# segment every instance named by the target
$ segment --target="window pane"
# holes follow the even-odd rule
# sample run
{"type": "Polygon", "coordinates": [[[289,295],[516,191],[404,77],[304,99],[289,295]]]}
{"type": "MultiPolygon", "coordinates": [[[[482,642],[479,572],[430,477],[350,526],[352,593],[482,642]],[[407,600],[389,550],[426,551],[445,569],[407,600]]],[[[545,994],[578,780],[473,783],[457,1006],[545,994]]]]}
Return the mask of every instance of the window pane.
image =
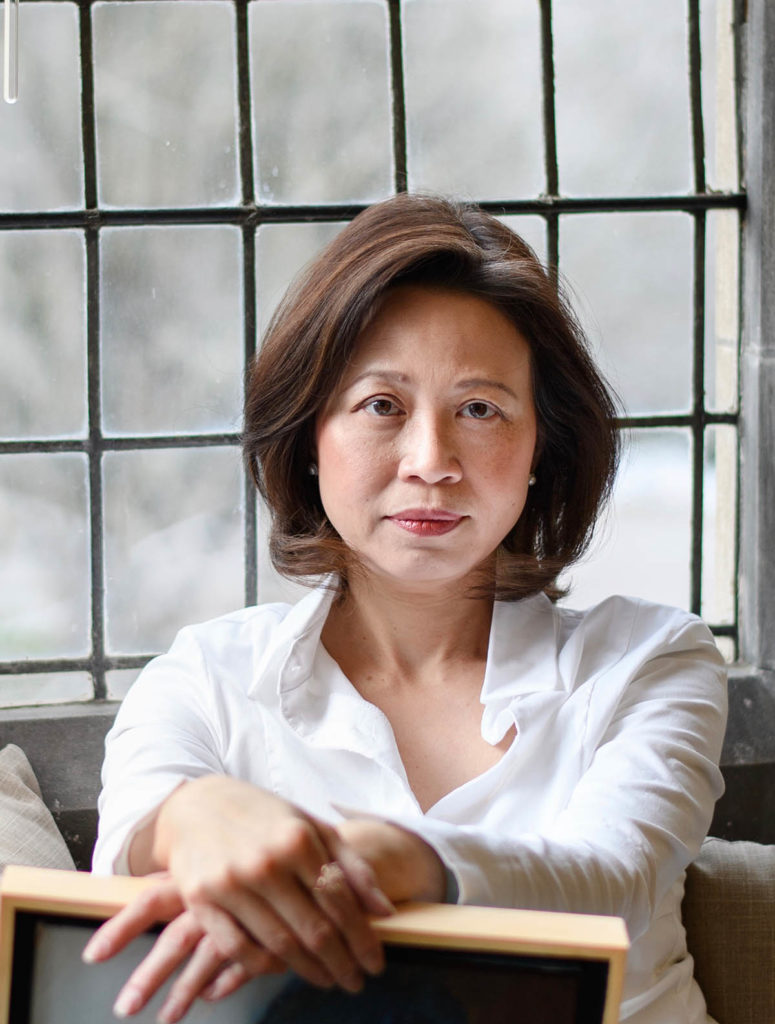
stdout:
{"type": "Polygon", "coordinates": [[[713,624],[727,624],[735,622],[735,575],[737,484],[737,430],[730,426],[717,426],[706,429],[704,486],[703,491],[703,560],[702,615],[713,624]]]}
{"type": "Polygon", "coordinates": [[[689,96],[687,54],[686,4],[669,0],[651,0],[647,3],[623,3],[617,0],[568,0],[554,5],[554,26],[558,151],[561,189],[565,194],[644,194],[664,192],[685,192],[691,185],[689,96]]]}
{"type": "Polygon", "coordinates": [[[631,433],[626,457],[619,474],[610,516],[601,523],[590,551],[581,564],[570,569],[568,576],[574,585],[564,603],[574,607],[587,607],[613,594],[634,595],[648,600],[688,608],[690,595],[691,447],[689,432],[680,430],[638,430],[631,433]]]}
{"type": "Polygon", "coordinates": [[[702,89],[707,181],[713,188],[733,190],[738,188],[735,96],[734,45],[735,14],[732,0],[700,0],[702,57],[702,89]]]}
{"type": "Polygon", "coordinates": [[[560,268],[571,287],[571,297],[605,372],[623,399],[627,413],[687,411],[691,404],[692,328],[691,309],[692,287],[692,220],[683,214],[611,214],[562,217],[560,229],[560,268]]]}
{"type": "Polygon", "coordinates": [[[90,567],[87,498],[87,459],[81,454],[35,454],[0,455],[0,657],[11,659],[86,655],[89,648],[89,611],[90,567]]]}
{"type": "Polygon", "coordinates": [[[235,430],[240,422],[243,357],[243,332],[241,322],[242,279],[239,229],[225,227],[112,229],[104,231],[102,251],[103,411],[105,430],[117,434],[137,432],[152,434],[235,430]]]}
{"type": "Polygon", "coordinates": [[[307,3],[288,0],[283,3],[256,3],[249,5],[257,197],[264,203],[328,203],[377,200],[391,193],[393,179],[386,5],[380,0],[362,0],[307,3]]]}
{"type": "Polygon", "coordinates": [[[93,697],[93,689],[90,675],[83,672],[53,673],[7,675],[0,675],[0,706],[5,707],[39,705],[88,700],[93,697]]]}
{"type": "Polygon", "coordinates": [[[0,119],[0,209],[14,211],[53,210],[77,207],[83,205],[83,183],[81,145],[79,44],[77,7],[72,3],[21,3],[19,22],[20,67],[18,102],[12,106],[3,103],[0,119]]]}
{"type": "Polygon", "coordinates": [[[547,258],[547,232],[545,220],[541,217],[529,215],[508,215],[499,218],[504,224],[519,235],[534,251],[540,262],[545,265],[547,258]]]}
{"type": "Polygon", "coordinates": [[[243,561],[242,494],[243,478],[238,449],[204,448],[198,449],[136,451],[106,454],[104,459],[106,611],[107,648],[113,653],[166,651],[179,627],[224,613],[244,604],[243,561]]]}
{"type": "Polygon", "coordinates": [[[236,118],[234,16],[231,4],[179,0],[156,2],[133,1],[125,3],[96,3],[93,11],[98,163],[101,202],[110,206],[180,206],[233,203],[238,195],[236,148],[236,118]]]}
{"type": "Polygon", "coordinates": [[[2,372],[0,376],[0,436],[11,438],[82,436],[87,432],[84,246],[80,233],[67,231],[0,232],[0,321],[2,325],[2,372]]]}
{"type": "Polygon", "coordinates": [[[137,678],[141,670],[137,668],[133,669],[113,670],[106,672],[106,682],[107,698],[110,700],[123,700],[131,686],[137,678]]]}
{"type": "Polygon", "coordinates": [[[258,309],[261,331],[265,330],[277,305],[291,282],[301,270],[345,225],[341,222],[324,223],[274,224],[261,227],[258,232],[256,265],[257,279],[258,309]]]}
{"type": "Polygon", "coordinates": [[[539,4],[497,0],[404,0],[404,40],[409,176],[412,188],[451,192],[482,199],[536,195],[544,189],[539,4]]]}
{"type": "Polygon", "coordinates": [[[736,211],[708,211],[706,242],[705,374],[706,404],[712,411],[733,412],[738,408],[738,395],[739,273],[739,219],[736,211]]]}
{"type": "Polygon", "coordinates": [[[309,592],[309,588],[299,582],[282,577],[274,568],[271,562],[268,549],[269,524],[269,514],[260,497],[257,502],[258,522],[258,570],[257,575],[258,603],[285,602],[294,603],[309,592]]]}

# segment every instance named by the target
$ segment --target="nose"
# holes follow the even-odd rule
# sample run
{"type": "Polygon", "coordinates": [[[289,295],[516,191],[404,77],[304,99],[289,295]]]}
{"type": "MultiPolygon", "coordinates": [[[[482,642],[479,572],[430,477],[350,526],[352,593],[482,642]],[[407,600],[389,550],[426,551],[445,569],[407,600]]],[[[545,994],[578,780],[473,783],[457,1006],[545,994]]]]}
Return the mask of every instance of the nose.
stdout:
{"type": "Polygon", "coordinates": [[[462,478],[462,469],[454,437],[454,425],[446,422],[442,416],[428,414],[410,417],[402,431],[402,447],[399,468],[399,478],[406,481],[417,480],[427,484],[454,483],[462,478]]]}

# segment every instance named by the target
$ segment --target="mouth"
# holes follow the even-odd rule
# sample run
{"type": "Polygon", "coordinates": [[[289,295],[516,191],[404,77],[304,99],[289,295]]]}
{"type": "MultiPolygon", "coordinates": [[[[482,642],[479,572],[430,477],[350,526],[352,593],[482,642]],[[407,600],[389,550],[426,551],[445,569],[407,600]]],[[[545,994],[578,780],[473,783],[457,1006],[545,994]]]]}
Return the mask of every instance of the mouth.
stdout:
{"type": "Polygon", "coordinates": [[[387,517],[393,523],[407,532],[417,536],[439,536],[451,532],[462,522],[465,516],[445,510],[437,509],[407,509],[387,517]]]}

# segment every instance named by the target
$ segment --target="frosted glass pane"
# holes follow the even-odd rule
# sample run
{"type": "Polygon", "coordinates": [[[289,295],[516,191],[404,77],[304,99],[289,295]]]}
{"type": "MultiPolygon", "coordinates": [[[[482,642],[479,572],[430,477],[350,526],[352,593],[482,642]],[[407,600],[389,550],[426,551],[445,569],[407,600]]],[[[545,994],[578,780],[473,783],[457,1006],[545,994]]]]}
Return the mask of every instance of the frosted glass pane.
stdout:
{"type": "Polygon", "coordinates": [[[243,478],[239,451],[233,447],[109,453],[104,457],[106,613],[107,648],[113,653],[153,652],[167,649],[180,627],[238,608],[244,603],[242,501],[243,478]]]}
{"type": "Polygon", "coordinates": [[[581,564],[572,568],[568,575],[573,587],[564,603],[574,607],[587,607],[614,594],[624,594],[688,609],[690,597],[691,448],[689,432],[674,430],[642,430],[632,432],[626,457],[616,485],[613,504],[609,517],[601,523],[591,549],[581,564]]]}
{"type": "Polygon", "coordinates": [[[243,366],[242,283],[239,229],[224,227],[123,228],[104,231],[102,251],[103,411],[105,430],[117,434],[138,432],[151,434],[235,430],[240,422],[243,366]]]}
{"type": "Polygon", "coordinates": [[[735,622],[735,572],[737,489],[737,430],[731,426],[717,426],[706,429],[704,486],[703,491],[703,547],[702,616],[715,624],[727,624],[735,622]]]}
{"type": "Polygon", "coordinates": [[[538,195],[544,188],[539,4],[505,0],[404,0],[403,46],[404,50],[409,180],[412,188],[451,192],[478,199],[538,195]]]}
{"type": "Polygon", "coordinates": [[[68,231],[0,232],[0,322],[2,326],[2,371],[0,375],[0,436],[12,438],[83,436],[86,431],[87,416],[86,403],[85,270],[85,251],[81,233],[68,231]]]}
{"type": "Polygon", "coordinates": [[[106,672],[106,687],[108,700],[123,700],[131,686],[137,678],[140,673],[141,669],[126,669],[124,670],[114,670],[106,672]]]}
{"type": "Polygon", "coordinates": [[[299,582],[282,577],[272,565],[268,550],[269,522],[269,513],[262,501],[258,498],[258,540],[257,603],[286,602],[293,604],[309,592],[309,588],[299,582]]]}
{"type": "Polygon", "coordinates": [[[700,0],[702,60],[701,74],[707,181],[712,188],[734,190],[738,187],[736,114],[735,109],[734,26],[737,19],[733,7],[734,0],[700,0]]]}
{"type": "Polygon", "coordinates": [[[623,3],[619,0],[566,0],[553,6],[559,175],[563,194],[643,194],[686,191],[691,186],[690,137],[686,5],[672,0],[651,0],[647,3],[623,3]]]}
{"type": "Polygon", "coordinates": [[[541,263],[545,265],[547,258],[547,232],[545,219],[531,215],[508,215],[499,218],[504,224],[519,235],[533,250],[541,263]]]}
{"type": "Polygon", "coordinates": [[[95,81],[99,186],[101,201],[108,206],[179,206],[234,203],[238,196],[236,145],[236,93],[234,12],[230,4],[183,0],[152,2],[136,0],[125,3],[96,3],[93,10],[95,81]]]}
{"type": "Polygon", "coordinates": [[[259,322],[262,331],[266,328],[277,305],[282,298],[288,286],[300,271],[344,226],[344,222],[320,223],[276,224],[263,226],[258,230],[256,267],[259,322]]]}
{"type": "Polygon", "coordinates": [[[81,148],[80,77],[77,7],[74,3],[20,3],[19,30],[20,63],[18,103],[11,105],[3,104],[0,113],[0,210],[23,211],[73,208],[83,205],[83,181],[81,148]]]}
{"type": "Polygon", "coordinates": [[[739,291],[739,217],[737,211],[708,211],[706,219],[705,341],[705,376],[706,406],[713,411],[732,412],[737,410],[739,398],[738,363],[740,310],[738,301],[739,291]]]}
{"type": "Polygon", "coordinates": [[[80,454],[35,454],[0,455],[0,657],[11,659],[86,655],[89,648],[89,612],[90,568],[87,499],[87,460],[80,454]]]}
{"type": "Polygon", "coordinates": [[[564,279],[571,285],[571,297],[602,366],[623,399],[627,413],[686,411],[691,407],[692,327],[692,219],[680,214],[611,214],[562,217],[560,225],[560,267],[564,279]]]}
{"type": "Polygon", "coordinates": [[[82,672],[54,673],[7,675],[0,675],[0,707],[9,707],[39,705],[88,700],[93,697],[93,689],[90,675],[82,672]]]}
{"type": "Polygon", "coordinates": [[[393,180],[388,50],[387,5],[380,0],[308,3],[286,0],[282,3],[252,3],[249,8],[255,156],[256,193],[263,203],[327,203],[377,200],[391,193],[393,180]]]}

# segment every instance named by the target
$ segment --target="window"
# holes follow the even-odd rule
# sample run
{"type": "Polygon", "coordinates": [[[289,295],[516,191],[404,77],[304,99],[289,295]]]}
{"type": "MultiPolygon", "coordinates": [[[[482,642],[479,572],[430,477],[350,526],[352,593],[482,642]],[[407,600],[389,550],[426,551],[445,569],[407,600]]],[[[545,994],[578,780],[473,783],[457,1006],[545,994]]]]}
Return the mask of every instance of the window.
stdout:
{"type": "MultiPolygon", "coordinates": [[[[0,111],[0,304],[4,334],[0,386],[0,700],[5,705],[118,698],[149,656],[168,647],[178,626],[248,603],[297,593],[272,572],[264,548],[264,517],[240,469],[238,441],[242,371],[281,292],[298,268],[362,206],[402,188],[456,192],[507,219],[568,281],[599,354],[625,401],[630,447],[604,549],[573,575],[580,604],[623,589],[704,613],[730,660],[741,651],[756,664],[766,626],[747,573],[768,581],[775,571],[763,564],[762,520],[742,515],[741,549],[744,581],[739,637],[736,576],[740,218],[746,203],[739,185],[737,129],[743,39],[767,40],[761,11],[746,34],[733,0],[645,3],[483,0],[22,0],[20,101],[0,111]]],[[[766,487],[766,468],[752,466],[749,446],[743,485],[766,487]]],[[[747,420],[745,380],[758,390],[763,377],[750,361],[744,366],[743,423],[747,420]]],[[[766,421],[763,399],[751,399],[750,416],[766,421]]],[[[745,235],[749,264],[759,242],[745,235]]]]}

